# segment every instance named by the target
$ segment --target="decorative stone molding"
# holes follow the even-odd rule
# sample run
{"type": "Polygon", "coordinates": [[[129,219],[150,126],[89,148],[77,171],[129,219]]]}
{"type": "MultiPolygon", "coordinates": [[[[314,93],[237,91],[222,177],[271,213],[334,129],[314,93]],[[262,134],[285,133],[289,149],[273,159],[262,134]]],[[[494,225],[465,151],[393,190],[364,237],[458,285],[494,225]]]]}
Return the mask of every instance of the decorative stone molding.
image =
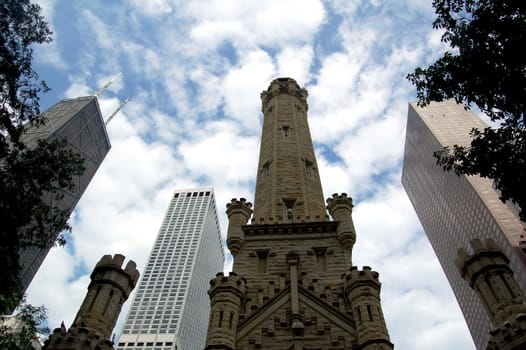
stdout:
{"type": "Polygon", "coordinates": [[[262,111],[264,114],[267,110],[267,106],[270,100],[274,97],[280,94],[285,93],[297,97],[301,103],[303,108],[307,111],[308,109],[307,99],[308,93],[306,89],[300,87],[294,79],[290,78],[279,78],[272,81],[269,86],[267,90],[262,92],[260,96],[262,101],[262,111]]]}

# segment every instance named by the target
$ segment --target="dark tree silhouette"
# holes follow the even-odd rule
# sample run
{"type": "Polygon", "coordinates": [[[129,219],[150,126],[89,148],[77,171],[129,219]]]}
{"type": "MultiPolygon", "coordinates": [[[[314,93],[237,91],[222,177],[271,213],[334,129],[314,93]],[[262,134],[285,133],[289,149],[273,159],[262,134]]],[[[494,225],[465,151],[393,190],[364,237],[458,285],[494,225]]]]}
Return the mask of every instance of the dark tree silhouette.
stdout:
{"type": "Polygon", "coordinates": [[[447,99],[455,99],[457,103],[462,103],[468,108],[475,105],[493,121],[497,123],[499,127],[489,127],[483,130],[472,130],[472,144],[468,147],[456,146],[435,152],[436,162],[446,170],[454,170],[457,174],[478,175],[493,179],[503,201],[510,200],[519,206],[521,219],[526,222],[526,134],[525,125],[526,95],[526,56],[521,53],[526,45],[526,1],[519,0],[434,0],[433,4],[437,17],[433,24],[433,28],[444,30],[442,41],[450,45],[452,49],[427,68],[418,68],[407,77],[417,88],[418,105],[425,106],[431,101],[441,101],[447,99]]]}
{"type": "MultiPolygon", "coordinates": [[[[67,213],[51,205],[52,201],[62,198],[61,191],[54,191],[58,188],[71,189],[74,176],[81,174],[83,170],[82,161],[79,156],[65,146],[64,141],[58,140],[50,142],[41,141],[29,146],[24,143],[24,129],[44,124],[44,119],[40,117],[39,94],[48,90],[46,84],[40,80],[32,67],[33,45],[51,42],[51,32],[40,13],[40,7],[27,0],[1,0],[0,5],[0,211],[0,314],[9,313],[15,308],[22,296],[18,275],[20,271],[19,252],[24,248],[30,246],[49,246],[56,242],[56,233],[69,228],[67,221],[67,213]]],[[[63,235],[58,237],[58,243],[64,243],[63,235]]]]}

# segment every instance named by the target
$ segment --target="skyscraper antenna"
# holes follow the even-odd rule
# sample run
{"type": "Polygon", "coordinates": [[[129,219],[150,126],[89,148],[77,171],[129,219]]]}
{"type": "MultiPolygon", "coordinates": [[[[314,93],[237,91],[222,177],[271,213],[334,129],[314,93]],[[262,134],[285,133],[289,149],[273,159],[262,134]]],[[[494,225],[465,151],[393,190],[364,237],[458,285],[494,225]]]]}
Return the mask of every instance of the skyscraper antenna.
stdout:
{"type": "Polygon", "coordinates": [[[93,94],[93,96],[97,97],[101,95],[122,73],[120,71],[118,74],[111,78],[109,82],[104,85],[103,87],[93,94]]]}
{"type": "Polygon", "coordinates": [[[125,105],[129,102],[130,98],[126,98],[118,107],[108,118],[105,122],[106,127],[108,124],[114,117],[122,108],[125,105]]]}

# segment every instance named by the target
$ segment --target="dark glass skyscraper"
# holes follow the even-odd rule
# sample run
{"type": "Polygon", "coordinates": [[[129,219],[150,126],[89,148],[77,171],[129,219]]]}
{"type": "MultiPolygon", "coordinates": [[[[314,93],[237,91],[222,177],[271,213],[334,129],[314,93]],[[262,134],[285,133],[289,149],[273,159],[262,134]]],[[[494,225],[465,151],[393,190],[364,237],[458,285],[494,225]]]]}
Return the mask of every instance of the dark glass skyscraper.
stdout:
{"type": "Polygon", "coordinates": [[[460,248],[468,248],[471,240],[491,238],[498,243],[510,261],[515,277],[522,289],[526,291],[526,242],[523,225],[512,210],[500,200],[491,180],[475,176],[458,176],[453,172],[444,172],[436,163],[433,152],[454,144],[469,145],[471,140],[469,133],[472,128],[484,129],[487,125],[472,112],[452,101],[445,101],[420,108],[414,103],[409,104],[402,182],[454,292],[476,345],[477,349],[485,349],[488,341],[491,324],[483,305],[475,292],[461,276],[455,264],[455,259],[460,248]]]}
{"type": "MultiPolygon", "coordinates": [[[[72,150],[79,153],[84,160],[85,171],[82,176],[74,178],[74,188],[71,192],[56,188],[64,194],[63,199],[54,205],[71,213],[111,147],[98,102],[95,96],[82,97],[62,100],[43,113],[42,117],[46,118],[46,125],[38,127],[30,127],[24,137],[24,141],[29,145],[39,139],[51,141],[55,139],[64,139],[72,150]]],[[[25,291],[51,248],[30,247],[20,252],[20,263],[22,268],[20,278],[24,291],[25,291]]],[[[60,232],[56,232],[57,237],[60,232]]]]}

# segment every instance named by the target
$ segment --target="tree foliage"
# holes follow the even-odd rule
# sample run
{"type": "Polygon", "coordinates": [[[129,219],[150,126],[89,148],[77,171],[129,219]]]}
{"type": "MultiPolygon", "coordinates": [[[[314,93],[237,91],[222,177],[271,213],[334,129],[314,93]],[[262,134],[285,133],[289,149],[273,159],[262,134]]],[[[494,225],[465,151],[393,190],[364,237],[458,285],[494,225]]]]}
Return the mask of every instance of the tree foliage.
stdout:
{"type": "MultiPolygon", "coordinates": [[[[48,90],[45,82],[40,81],[37,74],[32,67],[33,45],[51,42],[51,31],[41,15],[39,6],[27,0],[1,0],[0,6],[0,212],[0,313],[10,313],[18,303],[22,294],[18,277],[20,270],[19,253],[24,247],[35,246],[42,247],[52,245],[55,241],[57,232],[67,229],[67,212],[53,206],[63,195],[57,188],[65,190],[72,188],[72,179],[83,172],[82,161],[78,155],[66,147],[65,142],[61,140],[48,142],[41,140],[30,146],[24,143],[24,131],[29,127],[36,127],[46,122],[40,117],[39,94],[48,90]]],[[[58,243],[64,243],[63,237],[59,236],[58,243]]]]}
{"type": "Polygon", "coordinates": [[[49,328],[44,325],[47,318],[47,309],[43,306],[36,307],[26,303],[23,301],[14,316],[0,316],[0,349],[7,350],[30,350],[35,349],[37,344],[41,344],[40,337],[50,334],[49,328]]]}
{"type": "Polygon", "coordinates": [[[419,105],[425,106],[431,101],[441,101],[454,98],[457,103],[462,103],[468,108],[475,105],[499,126],[487,128],[483,130],[472,130],[472,144],[468,147],[456,145],[452,149],[448,148],[435,152],[436,162],[446,170],[454,170],[457,174],[478,175],[493,179],[503,201],[510,200],[519,206],[521,219],[526,221],[526,133],[525,129],[526,93],[526,57],[522,52],[526,44],[526,2],[522,0],[434,0],[433,4],[437,17],[433,24],[433,28],[444,30],[442,41],[448,44],[452,49],[427,68],[418,68],[407,77],[416,86],[419,105]]]}

